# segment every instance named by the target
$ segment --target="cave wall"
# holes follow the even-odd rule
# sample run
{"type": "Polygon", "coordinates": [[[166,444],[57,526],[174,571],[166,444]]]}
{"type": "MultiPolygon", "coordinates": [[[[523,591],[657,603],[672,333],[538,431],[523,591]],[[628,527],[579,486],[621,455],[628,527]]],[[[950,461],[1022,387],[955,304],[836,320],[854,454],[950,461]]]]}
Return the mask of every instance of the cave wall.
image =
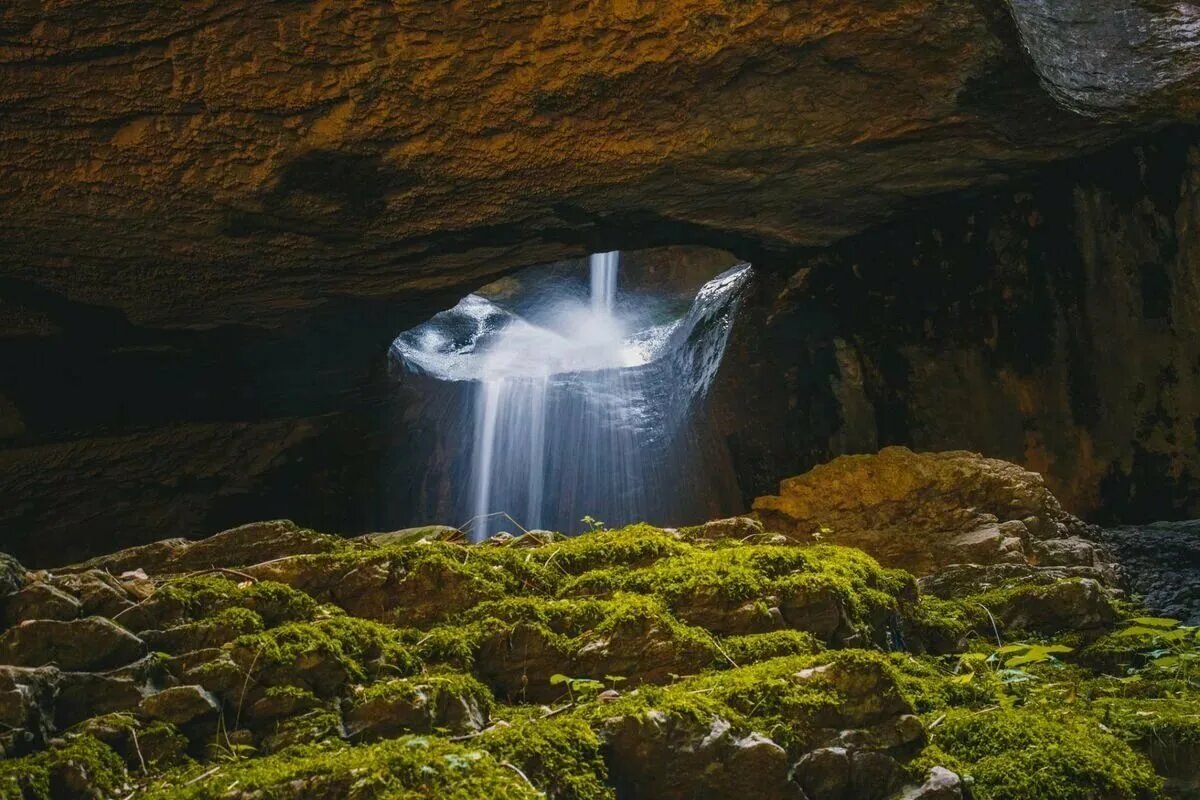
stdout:
{"type": "Polygon", "coordinates": [[[1070,163],[992,195],[946,198],[899,220],[783,266],[760,270],[754,316],[743,321],[729,370],[745,372],[726,380],[726,439],[739,464],[744,499],[772,490],[776,481],[841,453],[868,452],[892,443],[924,449],[966,448],[1018,462],[1043,473],[1067,508],[1100,521],[1165,519],[1200,515],[1200,133],[1194,128],[1172,128],[1136,143],[1070,163]]]}

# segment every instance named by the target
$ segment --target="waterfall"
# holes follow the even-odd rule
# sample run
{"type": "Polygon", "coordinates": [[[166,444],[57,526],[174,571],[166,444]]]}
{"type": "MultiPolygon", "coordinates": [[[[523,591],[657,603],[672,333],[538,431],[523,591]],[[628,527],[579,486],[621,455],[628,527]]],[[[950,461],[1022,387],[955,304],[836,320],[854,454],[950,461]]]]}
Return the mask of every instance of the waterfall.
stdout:
{"type": "Polygon", "coordinates": [[[619,253],[602,253],[589,258],[589,291],[584,299],[564,287],[538,285],[536,301],[517,311],[479,295],[469,295],[454,308],[399,336],[392,350],[406,371],[468,386],[470,407],[448,415],[461,421],[446,428],[446,452],[462,451],[460,442],[470,440],[469,455],[443,467],[470,497],[457,522],[471,517],[471,537],[478,541],[499,530],[546,528],[576,531],[584,514],[615,524],[667,517],[701,483],[684,465],[669,463],[682,450],[692,409],[706,393],[717,371],[749,267],[735,267],[701,287],[686,315],[664,322],[638,310],[634,300],[616,295],[619,253]]]}
{"type": "Polygon", "coordinates": [[[589,259],[591,298],[592,310],[599,315],[611,315],[615,304],[619,258],[619,252],[595,253],[589,259]]]}

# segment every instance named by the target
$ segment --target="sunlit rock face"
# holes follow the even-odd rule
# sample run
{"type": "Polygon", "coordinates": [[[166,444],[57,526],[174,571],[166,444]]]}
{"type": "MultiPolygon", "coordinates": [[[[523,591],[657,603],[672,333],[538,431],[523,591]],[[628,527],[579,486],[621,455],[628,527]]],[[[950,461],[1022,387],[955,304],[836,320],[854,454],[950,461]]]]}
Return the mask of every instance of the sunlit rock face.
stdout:
{"type": "Polygon", "coordinates": [[[1188,89],[1200,76],[1200,9],[1194,3],[1180,0],[1008,0],[1025,49],[1029,52],[1045,87],[1065,106],[1084,113],[1106,116],[1155,112],[1194,117],[1198,109],[1196,98],[1188,89]]]}
{"type": "MultiPolygon", "coordinates": [[[[0,171],[0,272],[95,305],[119,309],[133,325],[171,328],[241,322],[275,325],[335,294],[372,297],[471,283],[505,269],[633,243],[602,238],[679,234],[788,246],[824,245],[885,219],[918,198],[988,183],[1111,142],[1132,128],[1100,128],[1052,99],[1029,68],[1022,43],[1061,98],[1075,96],[1073,77],[1103,49],[1106,86],[1127,65],[1139,95],[1160,87],[1178,100],[1156,105],[1149,123],[1194,111],[1196,81],[1157,87],[1160,74],[1130,55],[1143,24],[1176,32],[1174,7],[1108,1],[1093,16],[1102,20],[1126,4],[1128,24],[1075,30],[1038,19],[1033,2],[1014,5],[1020,37],[1004,5],[966,0],[826,0],[801,4],[707,0],[597,4],[580,0],[462,7],[431,2],[310,4],[237,2],[184,7],[141,0],[127,3],[9,4],[0,20],[0,135],[6,152],[0,171]]],[[[2,331],[36,322],[23,314],[4,316],[2,331]]]]}

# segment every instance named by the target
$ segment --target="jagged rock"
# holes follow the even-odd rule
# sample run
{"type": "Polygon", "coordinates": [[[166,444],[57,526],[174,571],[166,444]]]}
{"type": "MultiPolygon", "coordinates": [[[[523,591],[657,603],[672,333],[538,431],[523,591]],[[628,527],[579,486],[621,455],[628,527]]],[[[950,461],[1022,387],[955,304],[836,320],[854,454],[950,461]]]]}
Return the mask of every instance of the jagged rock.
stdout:
{"type": "Polygon", "coordinates": [[[789,780],[789,764],[785,750],[767,737],[757,734],[738,737],[727,720],[714,718],[705,723],[686,717],[652,710],[644,714],[614,718],[605,722],[603,737],[609,754],[606,758],[619,796],[660,798],[664,800],[683,800],[696,797],[752,797],[763,800],[803,800],[799,787],[789,780]]]}
{"type": "Polygon", "coordinates": [[[899,751],[908,749],[925,741],[925,727],[918,716],[911,714],[903,713],[898,716],[889,718],[871,727],[842,731],[838,736],[838,743],[843,746],[854,749],[899,751]]]}
{"type": "Polygon", "coordinates": [[[1117,618],[1117,613],[1108,594],[1099,583],[1091,579],[1085,578],[1055,583],[1014,593],[996,603],[988,609],[1006,628],[1048,634],[1064,631],[1093,632],[1113,624],[1117,618]]]}
{"type": "Polygon", "coordinates": [[[40,582],[30,584],[10,595],[2,601],[4,626],[12,626],[24,621],[35,619],[70,620],[80,616],[82,605],[79,600],[49,584],[40,582]]]}
{"type": "Polygon", "coordinates": [[[309,691],[281,691],[268,689],[261,696],[251,701],[245,711],[245,718],[252,726],[263,723],[269,723],[282,718],[300,715],[312,710],[319,705],[319,699],[309,691]]]}
{"type": "Polygon", "coordinates": [[[214,648],[229,642],[244,634],[253,633],[262,629],[262,620],[255,613],[220,615],[214,618],[176,626],[163,630],[142,630],[139,634],[149,647],[155,650],[174,654],[192,652],[214,648]]]}
{"type": "Polygon", "coordinates": [[[894,758],[885,753],[871,750],[856,750],[851,754],[850,787],[847,797],[856,800],[883,800],[901,787],[904,782],[904,774],[903,769],[894,758]]]}
{"type": "Polygon", "coordinates": [[[1102,550],[1097,544],[1077,536],[1033,542],[1033,552],[1037,564],[1047,566],[1068,566],[1091,567],[1106,561],[1102,550]]]}
{"type": "Polygon", "coordinates": [[[760,521],[751,517],[742,516],[710,521],[696,526],[683,528],[678,531],[679,535],[686,539],[698,539],[707,540],[732,539],[740,541],[753,540],[757,542],[765,533],[763,525],[760,521]]]}
{"type": "Polygon", "coordinates": [[[800,671],[793,677],[801,681],[826,680],[837,692],[842,701],[834,707],[823,708],[814,714],[813,722],[817,727],[829,730],[833,738],[840,739],[840,731],[869,728],[913,713],[913,708],[898,689],[893,678],[877,663],[868,661],[859,663],[823,664],[800,671]]]}
{"type": "Polygon", "coordinates": [[[345,726],[350,737],[361,736],[364,740],[393,737],[406,733],[429,733],[436,729],[448,729],[452,734],[460,735],[481,730],[487,726],[488,716],[487,707],[471,691],[450,689],[436,682],[432,683],[414,679],[385,684],[366,698],[355,702],[345,716],[345,726]]]}
{"type": "Polygon", "coordinates": [[[56,575],[52,578],[53,584],[58,588],[77,597],[82,605],[80,613],[83,616],[100,616],[116,619],[134,605],[134,599],[120,582],[109,573],[101,569],[91,569],[80,572],[56,575]]]}
{"type": "Polygon", "coordinates": [[[1132,591],[1139,596],[1149,609],[1160,615],[1179,619],[1190,625],[1200,625],[1200,520],[1173,522],[1158,522],[1146,525],[1117,527],[1101,530],[1100,537],[1124,567],[1132,591]]]}
{"type": "Polygon", "coordinates": [[[145,653],[145,645],[140,639],[122,627],[103,617],[87,617],[82,619],[69,621],[43,620],[28,621],[9,629],[0,638],[0,659],[19,666],[40,666],[53,664],[64,670],[81,670],[114,668],[135,661],[145,653]]]}
{"type": "Polygon", "coordinates": [[[93,570],[116,574],[139,570],[151,574],[181,573],[207,569],[245,566],[294,555],[329,552],[344,544],[339,538],[299,528],[291,520],[274,520],[246,524],[197,541],[170,539],[95,558],[61,570],[74,572],[93,570]]]}
{"type": "Polygon", "coordinates": [[[780,599],[779,610],[786,625],[793,629],[807,631],[813,634],[823,641],[830,643],[838,642],[842,637],[838,634],[847,634],[852,628],[841,598],[831,587],[821,587],[815,590],[799,589],[786,593],[780,599]]]}
{"type": "Polygon", "coordinates": [[[958,775],[942,767],[933,767],[929,772],[924,782],[918,786],[907,787],[901,791],[895,800],[963,800],[963,783],[958,775]]]}
{"type": "Polygon", "coordinates": [[[54,704],[60,678],[60,671],[52,667],[24,668],[0,664],[0,757],[10,757],[21,754],[36,746],[44,745],[54,728],[54,704]]]}
{"type": "Polygon", "coordinates": [[[754,512],[767,528],[803,541],[819,540],[861,548],[887,566],[904,568],[921,577],[955,563],[1024,563],[1032,558],[1031,541],[1058,538],[1087,530],[1083,524],[1065,512],[1045,486],[1041,476],[1013,464],[962,451],[917,453],[902,447],[888,447],[873,455],[843,456],[780,484],[780,495],[755,499],[754,512]]]}
{"type": "Polygon", "coordinates": [[[0,552],[0,599],[12,594],[25,585],[27,581],[27,572],[19,561],[6,553],[0,552]]]}
{"type": "Polygon", "coordinates": [[[62,674],[61,685],[55,705],[55,722],[58,728],[65,729],[90,717],[117,712],[129,711],[138,707],[149,690],[145,681],[127,676],[81,672],[68,672],[62,674]]]}
{"type": "Polygon", "coordinates": [[[431,525],[386,532],[368,533],[356,538],[372,545],[381,546],[411,544],[421,541],[451,541],[463,538],[462,532],[455,528],[443,525],[431,525]]]}
{"type": "Polygon", "coordinates": [[[184,685],[169,688],[146,697],[140,704],[140,711],[147,716],[177,725],[183,725],[198,719],[219,713],[220,703],[214,695],[197,685],[184,685]]]}
{"type": "Polygon", "coordinates": [[[850,786],[851,772],[851,762],[849,752],[843,747],[818,748],[806,754],[795,764],[793,771],[794,776],[809,800],[843,800],[850,786]]]}
{"type": "Polygon", "coordinates": [[[353,570],[347,570],[342,562],[307,558],[286,558],[246,569],[246,573],[258,579],[282,582],[321,601],[334,603],[352,615],[382,621],[401,620],[410,625],[426,625],[467,609],[492,596],[474,576],[447,566],[443,561],[421,561],[407,571],[384,556],[362,559],[353,570]]]}
{"type": "Polygon", "coordinates": [[[1112,564],[1104,564],[1094,567],[1037,567],[1026,565],[1006,564],[984,565],[964,564],[949,566],[919,580],[920,591],[945,599],[967,597],[998,588],[1009,588],[1021,585],[1047,585],[1060,581],[1083,578],[1094,580],[1104,586],[1111,592],[1120,579],[1117,571],[1112,564]]]}

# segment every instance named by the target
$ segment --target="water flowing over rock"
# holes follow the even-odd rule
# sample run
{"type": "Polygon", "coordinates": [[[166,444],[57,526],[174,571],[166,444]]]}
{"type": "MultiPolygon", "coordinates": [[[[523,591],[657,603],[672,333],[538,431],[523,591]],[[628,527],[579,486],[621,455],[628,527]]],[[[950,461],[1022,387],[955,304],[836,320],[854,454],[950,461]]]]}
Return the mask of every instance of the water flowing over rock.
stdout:
{"type": "Polygon", "coordinates": [[[539,281],[535,300],[491,300],[474,294],[397,339],[392,349],[403,371],[442,381],[470,383],[470,407],[432,411],[448,421],[441,434],[446,443],[435,449],[453,454],[438,470],[452,486],[469,485],[470,506],[422,509],[429,518],[450,513],[470,524],[476,541],[513,524],[497,516],[504,513],[520,527],[575,531],[586,514],[613,525],[686,513],[692,499],[715,481],[692,461],[693,420],[715,377],[750,274],[748,264],[732,268],[701,286],[684,315],[664,322],[661,314],[617,295],[617,253],[593,255],[590,266],[590,298],[584,303],[539,281]],[[473,441],[470,451],[454,455],[457,442],[473,441]]]}

